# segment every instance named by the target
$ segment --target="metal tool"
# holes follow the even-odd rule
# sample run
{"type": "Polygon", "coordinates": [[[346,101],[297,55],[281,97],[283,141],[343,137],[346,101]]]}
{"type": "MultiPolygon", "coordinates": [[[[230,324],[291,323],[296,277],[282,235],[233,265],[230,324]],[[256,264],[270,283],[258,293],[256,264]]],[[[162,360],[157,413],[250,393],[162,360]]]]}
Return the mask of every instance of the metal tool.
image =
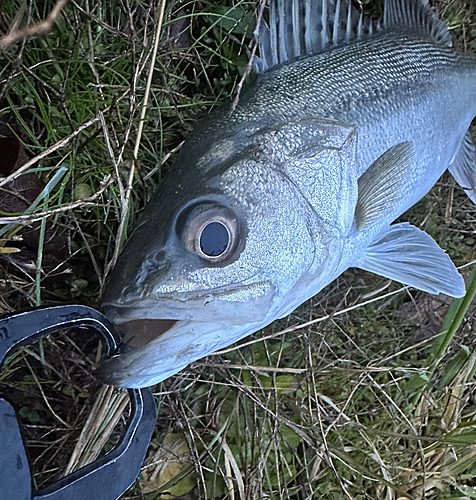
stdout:
{"type": "MultiPolygon", "coordinates": [[[[114,449],[94,462],[65,477],[46,488],[38,491],[33,488],[28,461],[14,409],[6,400],[0,397],[0,500],[95,500],[117,500],[134,482],[139,474],[156,422],[156,410],[151,389],[129,390],[131,402],[131,414],[121,441],[114,449]]],[[[13,315],[0,319],[0,370],[7,356],[16,348],[31,341],[39,336],[71,326],[84,325],[91,326],[101,334],[105,341],[105,353],[110,354],[116,349],[119,336],[110,321],[99,312],[89,307],[73,305],[47,308],[13,315]]]]}

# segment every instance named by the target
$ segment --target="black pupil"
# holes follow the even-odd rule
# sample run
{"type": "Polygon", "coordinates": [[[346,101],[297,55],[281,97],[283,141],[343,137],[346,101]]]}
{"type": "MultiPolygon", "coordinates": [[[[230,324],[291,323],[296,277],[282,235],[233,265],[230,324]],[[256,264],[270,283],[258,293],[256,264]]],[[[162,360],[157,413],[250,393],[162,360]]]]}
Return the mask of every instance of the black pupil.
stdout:
{"type": "Polygon", "coordinates": [[[200,248],[204,254],[210,257],[215,257],[219,256],[225,252],[229,243],[229,234],[227,229],[221,222],[210,222],[203,230],[200,237],[200,248]]]}

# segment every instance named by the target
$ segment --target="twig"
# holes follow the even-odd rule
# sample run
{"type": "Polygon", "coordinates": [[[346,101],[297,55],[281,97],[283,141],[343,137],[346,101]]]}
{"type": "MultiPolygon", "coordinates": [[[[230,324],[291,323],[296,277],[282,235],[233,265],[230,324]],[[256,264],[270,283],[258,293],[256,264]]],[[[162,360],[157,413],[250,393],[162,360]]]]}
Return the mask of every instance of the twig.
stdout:
{"type": "Polygon", "coordinates": [[[14,180],[20,176],[33,165],[37,163],[44,158],[55,151],[65,146],[73,139],[81,133],[81,132],[100,120],[100,113],[86,122],[77,129],[45,150],[35,157],[31,159],[6,178],[0,180],[0,187],[14,180]]]}
{"type": "Polygon", "coordinates": [[[41,385],[35,372],[26,358],[25,357],[25,361],[32,375],[36,382],[44,400],[48,408],[51,412],[53,416],[67,428],[68,428],[72,427],[58,415],[57,414],[51,406],[47,398],[41,385]]]}
{"type": "Polygon", "coordinates": [[[126,39],[130,37],[124,33],[116,29],[108,24],[98,17],[93,15],[74,0],[70,0],[74,7],[84,15],[96,23],[102,28],[108,31],[112,34],[117,37],[121,37],[126,39]]]}
{"type": "Polygon", "coordinates": [[[266,0],[261,0],[260,4],[260,8],[258,13],[257,22],[255,30],[255,36],[253,48],[247,65],[243,75],[238,84],[237,83],[236,95],[231,106],[231,110],[234,111],[238,105],[241,93],[242,88],[246,79],[251,72],[254,58],[258,47],[258,36],[259,30],[263,15],[266,4],[266,0]]]}
{"type": "Polygon", "coordinates": [[[16,42],[34,36],[40,36],[49,32],[65,6],[68,0],[58,0],[54,7],[46,19],[36,24],[22,28],[13,27],[10,32],[0,38],[0,49],[4,49],[16,42]]]}
{"type": "Polygon", "coordinates": [[[272,334],[241,344],[229,348],[214,352],[213,355],[221,355],[261,341],[273,338],[302,329],[315,324],[320,323],[329,319],[349,312],[372,303],[389,297],[401,293],[409,288],[405,286],[402,288],[360,303],[342,310],[315,319],[304,323],[293,326],[272,334]]]}
{"type": "Polygon", "coordinates": [[[160,10],[158,23],[156,31],[156,34],[149,72],[146,84],[144,99],[142,106],[136,141],[133,154],[136,161],[141,141],[142,134],[148,103],[154,70],[160,40],[166,0],[162,0],[160,10]]]}
{"type": "Polygon", "coordinates": [[[7,217],[0,217],[0,225],[7,224],[21,224],[25,225],[42,219],[51,215],[65,212],[76,208],[80,208],[96,204],[95,200],[115,181],[115,177],[111,177],[103,186],[99,191],[90,197],[84,198],[57,208],[33,214],[7,217]]]}
{"type": "Polygon", "coordinates": [[[132,187],[135,170],[135,166],[141,141],[150,92],[154,70],[160,39],[165,8],[165,0],[162,0],[160,10],[151,60],[141,112],[136,141],[133,154],[133,159],[129,173],[128,182],[122,202],[122,210],[121,219],[116,239],[116,243],[113,256],[106,269],[106,274],[113,268],[118,258],[121,248],[121,244],[128,217],[130,196],[132,187]]]}
{"type": "Polygon", "coordinates": [[[144,177],[144,181],[148,180],[152,175],[154,175],[159,168],[164,165],[165,162],[169,159],[172,154],[174,154],[180,150],[183,145],[185,141],[181,141],[180,144],[170,151],[165,155],[164,156],[161,161],[160,164],[155,167],[144,177]]]}

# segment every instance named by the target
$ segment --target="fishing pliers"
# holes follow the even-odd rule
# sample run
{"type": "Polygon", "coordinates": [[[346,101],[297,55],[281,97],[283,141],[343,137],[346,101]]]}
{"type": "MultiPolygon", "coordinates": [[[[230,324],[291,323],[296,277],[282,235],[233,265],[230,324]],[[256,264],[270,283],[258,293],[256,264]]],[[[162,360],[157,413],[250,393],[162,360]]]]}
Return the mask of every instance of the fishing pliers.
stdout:
{"type": "MultiPolygon", "coordinates": [[[[139,474],[156,422],[156,410],[153,395],[149,389],[130,389],[129,393],[131,404],[131,413],[122,439],[114,449],[99,459],[39,491],[33,488],[29,465],[14,408],[0,396],[0,500],[117,500],[134,482],[139,474]]],[[[37,337],[71,326],[88,325],[96,330],[103,336],[106,354],[114,353],[119,340],[119,335],[109,320],[96,310],[85,306],[72,305],[40,309],[13,315],[0,319],[0,370],[8,355],[21,345],[29,343],[37,337]]]]}

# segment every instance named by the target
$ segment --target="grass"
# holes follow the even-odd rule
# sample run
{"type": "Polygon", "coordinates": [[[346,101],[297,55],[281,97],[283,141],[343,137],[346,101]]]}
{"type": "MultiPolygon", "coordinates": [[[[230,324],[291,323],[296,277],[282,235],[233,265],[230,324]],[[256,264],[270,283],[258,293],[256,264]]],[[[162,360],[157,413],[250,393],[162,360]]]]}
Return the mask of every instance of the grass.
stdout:
{"type": "MultiPolygon", "coordinates": [[[[358,270],[351,270],[291,315],[240,343],[195,364],[155,388],[159,414],[156,431],[139,481],[123,499],[195,498],[238,499],[465,499],[476,498],[476,449],[473,333],[476,316],[472,301],[452,301],[416,292],[358,270]]],[[[246,49],[254,27],[255,3],[234,0],[167,2],[154,70],[151,74],[151,59],[161,11],[161,2],[87,0],[69,3],[48,36],[15,44],[4,51],[0,68],[0,122],[10,124],[31,164],[30,171],[41,184],[23,209],[5,215],[0,248],[21,250],[7,255],[0,268],[0,306],[5,313],[41,304],[52,305],[77,302],[97,306],[106,275],[129,232],[134,214],[142,208],[166,172],[173,176],[173,157],[199,117],[234,93],[249,61],[246,49]],[[143,131],[139,130],[148,81],[150,86],[143,131]],[[30,220],[33,236],[20,224],[30,220]]],[[[19,411],[37,485],[42,487],[105,447],[110,449],[124,422],[122,393],[103,389],[91,374],[99,355],[97,338],[82,330],[51,336],[13,355],[0,378],[3,390],[19,411]],[[114,413],[119,423],[112,435],[101,432],[111,419],[92,418],[94,427],[81,432],[92,410],[99,413],[114,413]]],[[[474,289],[474,238],[475,208],[448,175],[443,177],[429,195],[403,217],[429,232],[449,252],[474,289]]],[[[476,9],[469,1],[443,0],[434,2],[450,24],[458,49],[476,54],[476,9]]],[[[5,34],[16,20],[22,25],[45,19],[55,3],[4,0],[0,14],[0,29],[5,34]]],[[[378,12],[381,3],[368,0],[365,6],[378,12]]]]}

